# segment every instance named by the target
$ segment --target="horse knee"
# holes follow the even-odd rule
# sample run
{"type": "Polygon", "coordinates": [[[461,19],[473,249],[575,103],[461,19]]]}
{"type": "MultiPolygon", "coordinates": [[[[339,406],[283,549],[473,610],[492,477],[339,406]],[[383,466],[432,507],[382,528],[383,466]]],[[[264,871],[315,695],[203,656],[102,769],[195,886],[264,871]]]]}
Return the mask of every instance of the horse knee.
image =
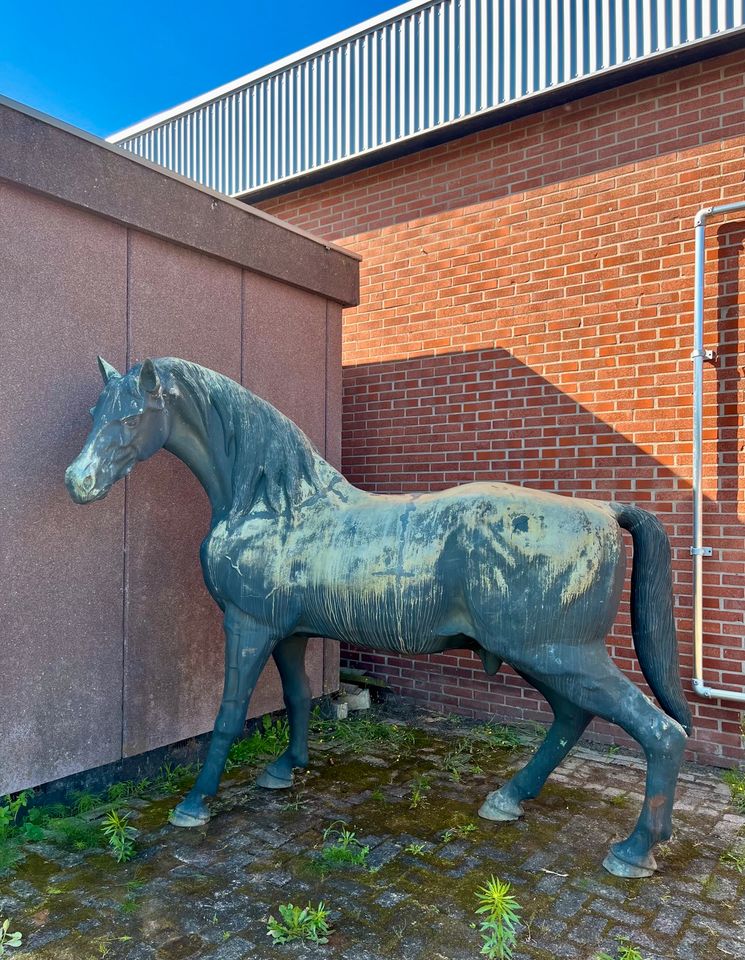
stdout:
{"type": "Polygon", "coordinates": [[[652,725],[653,746],[656,745],[658,752],[669,758],[677,759],[681,757],[687,740],[687,736],[681,725],[672,718],[665,716],[657,717],[652,725]]]}
{"type": "Polygon", "coordinates": [[[213,734],[217,736],[231,741],[237,737],[242,731],[244,722],[244,718],[238,709],[234,709],[219,714],[214,727],[213,734]]]}

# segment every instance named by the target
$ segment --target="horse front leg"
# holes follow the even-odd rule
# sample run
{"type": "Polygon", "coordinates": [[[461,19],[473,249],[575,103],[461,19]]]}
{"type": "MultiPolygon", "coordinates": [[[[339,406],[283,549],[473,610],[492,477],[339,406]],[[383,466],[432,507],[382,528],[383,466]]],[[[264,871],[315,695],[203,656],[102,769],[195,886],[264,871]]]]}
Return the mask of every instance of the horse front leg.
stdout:
{"type": "Polygon", "coordinates": [[[243,729],[251,696],[261,673],[271,653],[276,637],[266,625],[261,625],[233,606],[226,609],[224,626],[226,638],[225,675],[223,695],[205,762],[193,787],[171,814],[170,822],[176,826],[187,827],[203,826],[211,818],[205,798],[216,794],[224,769],[231,744],[243,729]]]}
{"type": "Polygon", "coordinates": [[[256,781],[258,786],[269,789],[285,789],[293,786],[293,768],[305,768],[308,763],[308,735],[311,699],[311,688],[305,669],[305,659],[308,637],[293,635],[283,639],[272,652],[281,678],[289,726],[289,744],[287,749],[259,775],[256,781]]]}

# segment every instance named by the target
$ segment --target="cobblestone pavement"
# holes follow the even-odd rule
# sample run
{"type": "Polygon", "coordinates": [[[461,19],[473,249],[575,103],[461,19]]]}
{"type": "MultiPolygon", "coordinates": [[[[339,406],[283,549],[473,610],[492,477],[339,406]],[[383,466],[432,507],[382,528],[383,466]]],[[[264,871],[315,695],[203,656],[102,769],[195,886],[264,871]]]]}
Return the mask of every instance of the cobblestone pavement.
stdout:
{"type": "Polygon", "coordinates": [[[491,875],[510,882],[523,911],[515,958],[593,960],[602,949],[616,957],[624,936],[649,960],[707,960],[745,956],[745,876],[724,854],[745,846],[745,820],[730,808],[728,791],[714,772],[687,769],[681,778],[674,837],[657,855],[661,870],[650,880],[622,881],[600,868],[609,843],[627,834],[637,815],[643,788],[643,767],[634,757],[577,748],[518,823],[498,824],[480,820],[476,813],[482,798],[523,761],[530,751],[495,747],[483,728],[419,715],[413,742],[395,745],[373,736],[351,747],[332,738],[314,745],[310,769],[290,792],[268,792],[252,786],[256,768],[241,768],[226,779],[209,826],[194,831],[178,830],[165,822],[174,798],[135,799],[130,804],[138,831],[136,860],[118,865],[107,852],[68,852],[40,843],[26,847],[26,858],[0,877],[0,914],[25,935],[22,949],[7,951],[16,960],[202,960],[275,960],[282,957],[345,960],[476,960],[481,952],[473,891],[491,875]],[[316,903],[321,899],[331,908],[334,930],[327,945],[273,945],[266,932],[266,919],[281,903],[316,903]],[[323,830],[341,819],[370,850],[364,866],[323,867],[323,830]],[[465,748],[475,737],[482,737],[471,753],[465,748]]]}

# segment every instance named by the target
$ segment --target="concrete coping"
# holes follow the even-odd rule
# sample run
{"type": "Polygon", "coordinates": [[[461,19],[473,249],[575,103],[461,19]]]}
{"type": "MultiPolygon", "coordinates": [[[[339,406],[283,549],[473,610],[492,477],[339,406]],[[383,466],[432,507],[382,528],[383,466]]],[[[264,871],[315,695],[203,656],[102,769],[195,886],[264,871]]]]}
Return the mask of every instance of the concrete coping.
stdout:
{"type": "Polygon", "coordinates": [[[351,307],[359,302],[359,255],[315,237],[254,208],[202,186],[90,134],[6,98],[0,96],[0,180],[10,182],[147,233],[218,258],[351,307]]]}

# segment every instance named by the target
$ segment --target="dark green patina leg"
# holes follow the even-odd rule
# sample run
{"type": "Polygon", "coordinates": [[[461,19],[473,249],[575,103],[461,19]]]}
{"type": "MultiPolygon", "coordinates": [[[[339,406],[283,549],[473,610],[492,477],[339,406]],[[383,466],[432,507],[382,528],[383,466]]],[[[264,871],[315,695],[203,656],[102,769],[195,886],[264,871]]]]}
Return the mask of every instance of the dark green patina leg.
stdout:
{"type": "Polygon", "coordinates": [[[283,754],[263,771],[256,780],[257,785],[269,789],[284,789],[292,786],[294,768],[305,768],[308,763],[308,734],[311,699],[311,691],[305,668],[305,657],[308,637],[293,635],[282,640],[274,650],[273,655],[282,681],[284,700],[288,717],[290,738],[288,747],[283,754]]]}
{"type": "Polygon", "coordinates": [[[243,729],[250,699],[259,677],[271,653],[274,639],[266,626],[260,625],[233,606],[229,606],[226,611],[224,628],[226,636],[225,677],[222,699],[205,762],[192,789],[173,812],[170,819],[173,825],[185,827],[201,826],[209,820],[210,813],[204,798],[216,794],[223,773],[230,746],[243,729]]]}
{"type": "Polygon", "coordinates": [[[592,714],[581,709],[544,685],[526,676],[525,678],[545,696],[552,708],[555,719],[545,739],[529,762],[500,789],[489,794],[479,811],[480,816],[488,820],[507,821],[518,819],[523,813],[522,801],[536,798],[549,775],[566,756],[579,739],[592,718],[592,714]]]}
{"type": "Polygon", "coordinates": [[[640,816],[634,829],[628,838],[613,845],[603,864],[609,872],[622,877],[644,877],[652,875],[656,867],[652,850],[655,844],[669,838],[672,830],[671,818],[677,778],[687,737],[683,727],[657,707],[616,667],[607,654],[605,647],[588,649],[561,647],[557,645],[552,652],[553,665],[550,672],[532,671],[542,684],[557,692],[582,710],[618,724],[642,746],[647,760],[646,793],[640,816]]]}

